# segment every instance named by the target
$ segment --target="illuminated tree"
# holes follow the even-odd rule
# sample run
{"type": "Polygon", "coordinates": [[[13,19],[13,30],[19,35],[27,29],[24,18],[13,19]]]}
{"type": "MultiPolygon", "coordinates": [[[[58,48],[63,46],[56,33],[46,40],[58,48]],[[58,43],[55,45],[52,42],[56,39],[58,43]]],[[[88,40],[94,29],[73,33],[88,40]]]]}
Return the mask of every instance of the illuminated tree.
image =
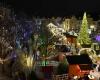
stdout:
{"type": "Polygon", "coordinates": [[[43,21],[41,25],[41,29],[39,37],[39,41],[41,50],[41,53],[45,55],[46,56],[48,56],[48,50],[47,49],[48,45],[52,45],[53,44],[52,39],[52,33],[50,33],[50,31],[47,26],[50,22],[49,20],[45,20],[47,21],[43,21]]]}
{"type": "Polygon", "coordinates": [[[78,37],[78,41],[81,45],[84,44],[88,45],[91,44],[91,39],[89,37],[88,28],[88,24],[86,14],[85,12],[84,14],[81,27],[80,32],[78,37]]]}

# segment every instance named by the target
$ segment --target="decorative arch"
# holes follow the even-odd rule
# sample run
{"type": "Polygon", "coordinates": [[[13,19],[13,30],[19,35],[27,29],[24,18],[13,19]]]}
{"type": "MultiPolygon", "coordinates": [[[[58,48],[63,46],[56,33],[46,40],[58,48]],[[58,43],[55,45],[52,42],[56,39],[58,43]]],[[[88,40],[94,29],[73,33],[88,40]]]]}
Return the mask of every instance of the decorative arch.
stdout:
{"type": "Polygon", "coordinates": [[[90,58],[91,58],[94,62],[97,57],[96,52],[96,51],[90,48],[84,48],[80,49],[80,50],[78,54],[78,55],[85,54],[80,52],[87,50],[85,51],[87,51],[86,54],[88,54],[90,58]]]}
{"type": "Polygon", "coordinates": [[[80,49],[80,50],[78,54],[79,56],[81,53],[81,51],[88,50],[86,51],[90,51],[94,52],[89,54],[94,55],[96,55],[96,51],[90,48],[84,48],[80,49]]]}

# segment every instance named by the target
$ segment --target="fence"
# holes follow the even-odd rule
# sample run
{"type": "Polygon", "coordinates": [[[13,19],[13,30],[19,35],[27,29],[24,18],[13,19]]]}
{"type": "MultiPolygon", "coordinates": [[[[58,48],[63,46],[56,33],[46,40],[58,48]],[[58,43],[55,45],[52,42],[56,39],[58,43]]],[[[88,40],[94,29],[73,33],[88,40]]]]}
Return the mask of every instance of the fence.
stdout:
{"type": "MultiPolygon", "coordinates": [[[[57,66],[58,66],[59,62],[55,61],[48,61],[48,65],[57,66]]],[[[42,61],[37,61],[36,64],[38,66],[42,66],[42,61]]]]}
{"type": "Polygon", "coordinates": [[[68,74],[64,74],[60,75],[54,75],[52,76],[52,80],[68,80],[68,74]]]}

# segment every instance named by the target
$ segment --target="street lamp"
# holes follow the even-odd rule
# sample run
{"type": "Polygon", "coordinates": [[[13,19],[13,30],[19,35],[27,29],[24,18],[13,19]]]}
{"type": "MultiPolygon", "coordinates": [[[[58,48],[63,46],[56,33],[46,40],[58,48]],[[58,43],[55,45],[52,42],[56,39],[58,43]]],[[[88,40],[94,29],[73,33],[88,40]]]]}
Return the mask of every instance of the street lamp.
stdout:
{"type": "Polygon", "coordinates": [[[91,25],[90,28],[93,29],[94,29],[94,25],[91,25]]]}
{"type": "Polygon", "coordinates": [[[94,31],[95,27],[96,26],[92,25],[90,27],[91,31],[94,31]]]}
{"type": "Polygon", "coordinates": [[[88,32],[90,34],[92,34],[92,33],[94,30],[94,25],[90,25],[90,29],[89,27],[88,32]]]}
{"type": "Polygon", "coordinates": [[[90,35],[93,40],[94,34],[95,36],[94,30],[95,32],[95,26],[93,25],[90,26],[91,34],[90,35]]]}
{"type": "Polygon", "coordinates": [[[37,44],[38,34],[35,34],[34,37],[35,41],[34,45],[36,48],[37,50],[37,44]]]}

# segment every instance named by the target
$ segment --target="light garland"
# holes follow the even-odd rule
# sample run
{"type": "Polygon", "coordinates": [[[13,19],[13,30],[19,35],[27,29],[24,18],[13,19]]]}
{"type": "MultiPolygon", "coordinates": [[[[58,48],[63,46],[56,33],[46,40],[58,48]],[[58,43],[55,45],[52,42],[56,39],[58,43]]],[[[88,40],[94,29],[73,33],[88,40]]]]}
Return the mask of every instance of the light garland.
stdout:
{"type": "Polygon", "coordinates": [[[57,36],[57,37],[62,38],[60,39],[64,41],[66,38],[62,33],[65,31],[61,28],[58,28],[58,27],[51,23],[50,22],[47,26],[49,30],[53,35],[53,36],[57,36]]]}

